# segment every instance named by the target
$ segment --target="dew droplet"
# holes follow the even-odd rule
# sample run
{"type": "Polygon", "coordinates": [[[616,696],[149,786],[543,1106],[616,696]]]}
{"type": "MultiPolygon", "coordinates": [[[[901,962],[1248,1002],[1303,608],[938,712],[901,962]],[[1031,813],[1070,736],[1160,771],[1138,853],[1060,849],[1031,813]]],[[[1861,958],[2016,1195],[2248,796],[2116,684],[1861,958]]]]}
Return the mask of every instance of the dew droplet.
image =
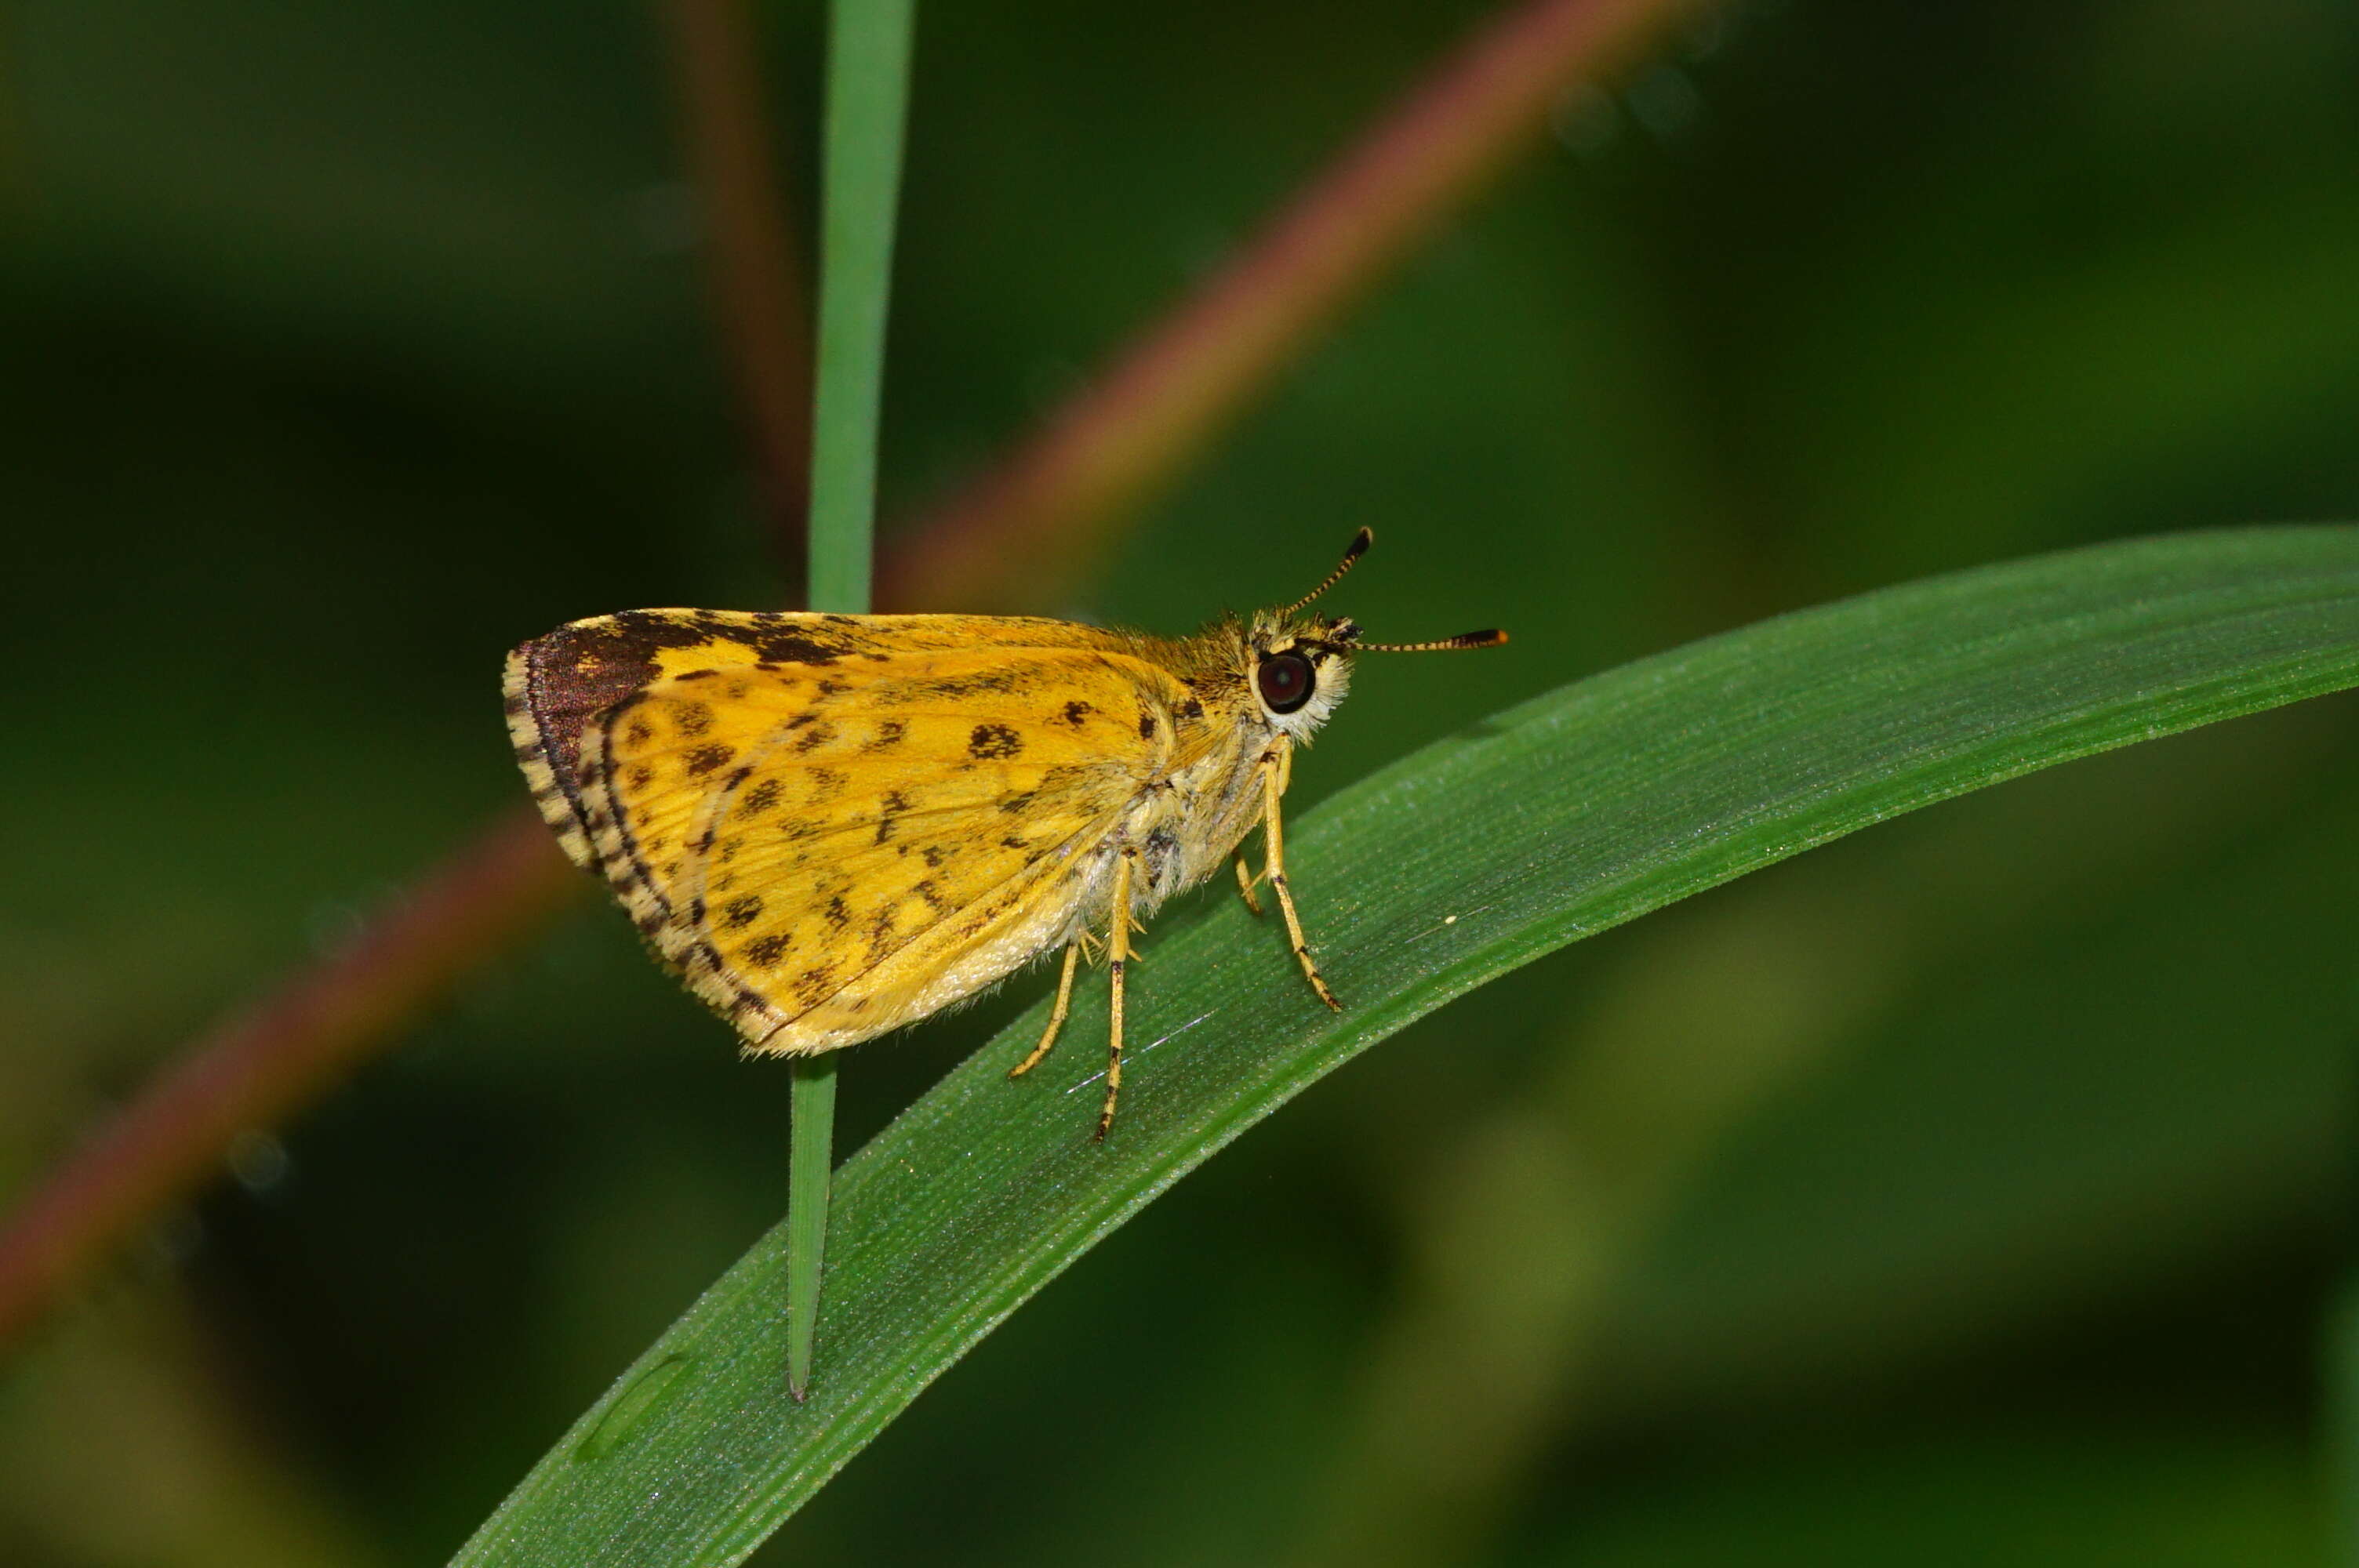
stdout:
{"type": "Polygon", "coordinates": [[[1557,140],[1570,152],[1585,158],[1594,158],[1604,153],[1617,137],[1619,113],[1614,97],[1593,83],[1580,82],[1567,89],[1557,100],[1550,113],[1550,128],[1557,140]]]}
{"type": "Polygon", "coordinates": [[[648,1368],[614,1399],[599,1421],[576,1446],[574,1456],[577,1463],[596,1463],[618,1448],[675,1390],[682,1375],[691,1368],[696,1357],[674,1354],[648,1368]]]}
{"type": "Polygon", "coordinates": [[[262,1195],[284,1182],[291,1167],[291,1160],[281,1141],[266,1132],[249,1129],[234,1135],[224,1158],[235,1181],[249,1194],[262,1195]]]}
{"type": "Polygon", "coordinates": [[[1702,96],[1693,79],[1677,67],[1658,65],[1640,75],[1626,90],[1624,98],[1633,117],[1660,141],[1675,141],[1695,130],[1702,112],[1702,96]]]}

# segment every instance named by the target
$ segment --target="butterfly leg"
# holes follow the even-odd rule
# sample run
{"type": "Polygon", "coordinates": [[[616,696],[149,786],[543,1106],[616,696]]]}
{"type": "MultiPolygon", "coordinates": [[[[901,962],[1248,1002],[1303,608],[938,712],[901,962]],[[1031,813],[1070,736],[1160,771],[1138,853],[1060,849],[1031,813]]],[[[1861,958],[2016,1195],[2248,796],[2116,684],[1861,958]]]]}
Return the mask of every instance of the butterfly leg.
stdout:
{"type": "Polygon", "coordinates": [[[1240,849],[1234,856],[1234,869],[1242,897],[1248,910],[1257,917],[1264,914],[1263,906],[1254,890],[1254,885],[1257,879],[1249,872],[1245,854],[1240,849]]]}
{"type": "Polygon", "coordinates": [[[1323,979],[1308,946],[1291,895],[1285,871],[1280,802],[1285,785],[1280,773],[1281,759],[1274,754],[1262,763],[1265,806],[1263,823],[1266,858],[1266,875],[1275,893],[1285,922],[1292,949],[1315,992],[1328,1007],[1340,1011],[1343,1007],[1323,979]]]}
{"type": "Polygon", "coordinates": [[[1114,1120],[1119,1091],[1123,1054],[1125,992],[1125,967],[1131,957],[1131,884],[1137,850],[1125,847],[1116,867],[1109,938],[1110,1032],[1105,1099],[1093,1141],[1103,1141],[1114,1120]]]}
{"type": "Polygon", "coordinates": [[[1066,1018],[1078,959],[1082,951],[1082,942],[1076,940],[1068,944],[1050,1019],[1038,1043],[1022,1062],[1009,1071],[1007,1076],[1012,1079],[1023,1076],[1038,1064],[1049,1052],[1066,1018]]]}

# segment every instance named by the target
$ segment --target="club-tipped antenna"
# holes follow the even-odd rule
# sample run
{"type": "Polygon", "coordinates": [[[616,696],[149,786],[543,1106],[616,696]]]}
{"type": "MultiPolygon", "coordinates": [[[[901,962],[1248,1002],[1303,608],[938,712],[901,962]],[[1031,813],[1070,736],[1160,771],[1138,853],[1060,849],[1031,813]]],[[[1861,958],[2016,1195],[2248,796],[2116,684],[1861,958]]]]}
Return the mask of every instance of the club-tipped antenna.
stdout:
{"type": "Polygon", "coordinates": [[[1372,544],[1372,530],[1364,526],[1357,531],[1338,565],[1312,591],[1277,611],[1281,615],[1289,614],[1318,599],[1351,570],[1357,560],[1372,544]]]}
{"type": "Polygon", "coordinates": [[[1350,645],[1350,653],[1378,652],[1403,653],[1473,649],[1497,646],[1509,641],[1508,633],[1498,629],[1486,629],[1464,633],[1445,639],[1408,643],[1388,643],[1354,641],[1350,645]]]}

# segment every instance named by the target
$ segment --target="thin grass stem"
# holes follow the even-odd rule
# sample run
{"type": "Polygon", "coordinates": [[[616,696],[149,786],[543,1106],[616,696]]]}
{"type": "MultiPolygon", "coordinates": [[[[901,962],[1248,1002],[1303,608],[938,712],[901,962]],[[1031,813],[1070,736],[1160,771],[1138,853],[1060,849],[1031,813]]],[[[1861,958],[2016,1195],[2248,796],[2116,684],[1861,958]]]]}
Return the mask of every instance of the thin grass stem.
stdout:
{"type": "Polygon", "coordinates": [[[905,125],[915,0],[834,0],[832,5],[821,196],[821,283],[813,449],[809,603],[815,610],[860,614],[870,608],[877,441],[887,308],[905,125]]]}
{"type": "Polygon", "coordinates": [[[810,1382],[831,1189],[832,1136],[836,1085],[836,1056],[832,1053],[797,1059],[792,1069],[788,1227],[788,1386],[791,1396],[800,1403],[810,1382]]]}
{"type": "MultiPolygon", "coordinates": [[[[905,131],[915,0],[833,0],[831,9],[821,195],[821,269],[811,474],[809,585],[811,609],[840,613],[864,613],[870,606],[877,444],[892,255],[905,131]]],[[[809,1387],[814,1354],[829,1201],[836,1066],[831,1055],[798,1062],[792,1082],[788,1287],[789,1390],[799,1401],[809,1387]]]]}

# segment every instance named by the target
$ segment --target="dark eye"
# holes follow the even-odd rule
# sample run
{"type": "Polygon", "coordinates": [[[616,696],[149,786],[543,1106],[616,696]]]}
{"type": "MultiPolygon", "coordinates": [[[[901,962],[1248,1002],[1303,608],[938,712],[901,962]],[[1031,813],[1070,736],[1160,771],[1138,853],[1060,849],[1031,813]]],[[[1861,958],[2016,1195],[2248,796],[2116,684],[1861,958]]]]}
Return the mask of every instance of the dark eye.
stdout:
{"type": "Polygon", "coordinates": [[[1306,705],[1315,688],[1315,677],[1310,661],[1299,653],[1288,651],[1269,655],[1261,662],[1256,676],[1260,698],[1270,711],[1280,714],[1292,713],[1306,705]]]}

